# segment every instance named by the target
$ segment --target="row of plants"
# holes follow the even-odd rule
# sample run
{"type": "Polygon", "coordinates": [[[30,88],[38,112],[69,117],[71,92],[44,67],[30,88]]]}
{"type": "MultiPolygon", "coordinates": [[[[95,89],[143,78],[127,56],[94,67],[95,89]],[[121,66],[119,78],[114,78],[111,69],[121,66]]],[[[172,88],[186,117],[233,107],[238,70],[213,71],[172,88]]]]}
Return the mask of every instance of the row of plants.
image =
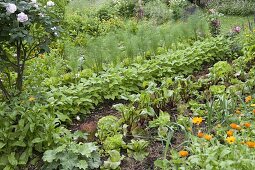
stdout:
{"type": "Polygon", "coordinates": [[[179,50],[175,52],[163,55],[156,56],[150,60],[145,61],[141,59],[140,63],[135,63],[127,67],[122,67],[110,68],[107,70],[96,74],[90,71],[83,70],[79,74],[73,75],[72,73],[66,74],[59,78],[53,77],[45,80],[43,84],[51,90],[47,92],[47,98],[53,109],[56,109],[68,115],[71,115],[79,113],[87,114],[89,110],[99,103],[106,99],[115,99],[128,94],[139,91],[144,81],[156,80],[160,80],[162,77],[191,74],[193,71],[200,70],[202,65],[209,64],[213,62],[218,61],[227,57],[230,59],[236,57],[236,51],[233,51],[233,43],[231,40],[224,37],[219,37],[215,38],[210,38],[203,41],[194,42],[194,45],[184,50],[179,50]]]}
{"type": "MultiPolygon", "coordinates": [[[[99,145],[103,151],[109,158],[107,164],[111,157],[111,152],[117,152],[119,156],[118,163],[113,165],[120,165],[123,157],[131,157],[140,162],[148,156],[148,142],[162,142],[166,145],[163,152],[162,157],[157,159],[154,163],[155,169],[217,169],[225,168],[230,169],[254,169],[254,149],[255,145],[253,121],[254,119],[254,98],[249,94],[254,92],[254,66],[248,65],[254,61],[254,47],[250,47],[248,52],[245,56],[233,61],[231,64],[225,61],[217,62],[213,67],[209,69],[209,73],[198,79],[194,77],[177,77],[173,79],[167,78],[160,82],[160,84],[153,82],[144,82],[145,89],[136,94],[125,97],[129,104],[117,104],[112,106],[122,115],[118,117],[112,116],[105,116],[98,121],[97,128],[97,136],[99,141],[99,145]],[[179,145],[174,147],[175,136],[179,132],[183,133],[184,138],[179,145]],[[132,147],[131,152],[129,146],[135,142],[136,140],[136,147],[132,147]],[[177,108],[177,113],[173,113],[173,108],[177,108]],[[248,95],[245,99],[243,96],[248,95]]],[[[106,162],[101,166],[111,169],[116,169],[121,167],[113,166],[107,166],[106,162]]]]}
{"type": "MultiPolygon", "coordinates": [[[[149,154],[148,148],[150,144],[157,142],[165,145],[162,155],[163,156],[154,161],[154,169],[218,169],[222,168],[235,169],[254,169],[254,153],[253,149],[255,146],[252,120],[253,120],[254,100],[252,95],[254,87],[254,71],[255,67],[251,65],[254,61],[254,47],[252,46],[245,49],[245,55],[235,60],[230,63],[226,61],[220,61],[215,64],[209,69],[209,73],[199,77],[191,76],[175,76],[175,78],[168,76],[161,79],[154,79],[143,81],[142,88],[137,93],[133,94],[123,95],[122,99],[126,100],[126,104],[120,103],[112,106],[118,111],[118,116],[110,115],[101,118],[97,123],[96,140],[97,150],[101,155],[102,160],[97,162],[101,169],[120,169],[123,161],[129,157],[139,162],[145,162],[149,154]],[[183,140],[176,146],[173,145],[178,132],[183,134],[183,140]],[[248,95],[244,100],[244,95],[248,95]]],[[[64,159],[60,155],[64,153],[68,155],[76,154],[79,152],[73,149],[65,150],[59,150],[59,148],[67,148],[60,146],[44,153],[44,159],[48,164],[57,167],[65,168],[64,159]]],[[[80,160],[76,155],[75,159],[70,160],[69,164],[74,166],[80,160]]],[[[86,165],[91,164],[88,160],[86,165]]],[[[93,165],[88,167],[92,169],[93,165]]]]}
{"type": "MultiPolygon", "coordinates": [[[[25,86],[28,93],[12,99],[9,104],[1,103],[1,122],[5,122],[1,127],[1,166],[8,169],[25,165],[29,160],[32,163],[37,162],[39,153],[41,153],[48,149],[65,144],[60,151],[54,151],[61,161],[65,162],[69,158],[59,157],[64,152],[71,152],[79,157],[91,157],[77,151],[68,149],[73,145],[78,145],[74,147],[80,147],[81,144],[76,144],[72,142],[73,136],[62,124],[62,122],[70,122],[73,115],[88,115],[89,111],[105,100],[110,99],[120,99],[133,93],[137,93],[142,89],[146,88],[145,81],[153,81],[160,82],[161,78],[179,75],[187,75],[196,70],[200,70],[202,65],[221,60],[227,57],[231,58],[236,57],[236,53],[231,50],[232,45],[232,41],[223,37],[210,38],[202,42],[196,42],[192,47],[165,55],[157,56],[147,61],[141,61],[126,68],[124,67],[110,68],[106,71],[98,74],[91,72],[82,71],[76,77],[71,74],[67,74],[60,78],[47,78],[40,86],[36,85],[25,86]],[[40,88],[40,93],[37,92],[40,88]]],[[[95,151],[93,148],[88,154],[95,151]]]]}

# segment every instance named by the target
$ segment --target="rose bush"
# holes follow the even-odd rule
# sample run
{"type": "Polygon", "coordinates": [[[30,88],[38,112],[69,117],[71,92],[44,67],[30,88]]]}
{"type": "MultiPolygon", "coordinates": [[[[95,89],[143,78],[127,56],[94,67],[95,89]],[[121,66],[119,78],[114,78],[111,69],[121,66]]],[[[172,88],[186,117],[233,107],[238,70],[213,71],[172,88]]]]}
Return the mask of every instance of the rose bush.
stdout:
{"type": "Polygon", "coordinates": [[[43,2],[45,3],[40,3],[35,0],[17,0],[13,1],[7,0],[3,0],[0,4],[0,33],[0,81],[0,88],[2,92],[4,97],[8,99],[15,94],[19,94],[22,90],[22,86],[24,78],[24,72],[26,61],[35,58],[40,54],[49,51],[49,45],[59,34],[60,28],[59,24],[60,20],[59,16],[63,16],[53,1],[43,2]]]}

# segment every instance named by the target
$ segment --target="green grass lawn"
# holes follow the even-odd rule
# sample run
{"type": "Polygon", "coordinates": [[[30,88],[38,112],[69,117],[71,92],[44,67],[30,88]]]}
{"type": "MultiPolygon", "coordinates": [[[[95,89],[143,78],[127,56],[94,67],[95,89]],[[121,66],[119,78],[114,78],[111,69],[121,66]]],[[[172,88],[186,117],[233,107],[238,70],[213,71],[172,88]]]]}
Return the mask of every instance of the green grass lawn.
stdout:
{"type": "Polygon", "coordinates": [[[68,8],[70,8],[76,10],[81,10],[87,8],[94,7],[98,8],[102,5],[108,1],[109,0],[76,0],[74,1],[73,1],[68,4],[68,8]]]}
{"type": "Polygon", "coordinates": [[[240,26],[242,28],[248,29],[248,21],[252,22],[254,24],[253,20],[254,16],[252,15],[250,16],[245,17],[239,16],[223,16],[221,19],[222,29],[222,33],[225,33],[232,29],[235,26],[240,26]]]}

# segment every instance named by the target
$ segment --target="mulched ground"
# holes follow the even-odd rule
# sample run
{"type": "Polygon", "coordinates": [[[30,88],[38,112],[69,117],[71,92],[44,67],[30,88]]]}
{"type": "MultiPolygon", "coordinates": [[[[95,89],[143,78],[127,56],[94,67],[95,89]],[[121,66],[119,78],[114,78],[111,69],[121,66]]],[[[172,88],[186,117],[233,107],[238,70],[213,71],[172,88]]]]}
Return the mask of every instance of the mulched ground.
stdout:
{"type": "MultiPolygon", "coordinates": [[[[95,141],[96,139],[95,135],[97,128],[97,123],[99,119],[105,116],[109,115],[113,115],[120,118],[121,114],[119,112],[112,108],[112,105],[119,103],[127,103],[124,101],[119,101],[117,102],[108,102],[101,105],[95,110],[92,111],[91,114],[82,121],[78,121],[76,120],[70,125],[69,129],[74,132],[78,130],[89,133],[88,140],[91,141],[95,141]]],[[[126,155],[124,156],[126,156],[122,162],[121,167],[121,169],[126,170],[151,170],[155,169],[154,165],[154,161],[159,158],[163,156],[163,154],[165,145],[166,144],[153,138],[153,134],[155,134],[152,129],[148,138],[150,142],[150,144],[148,148],[149,155],[143,161],[139,162],[132,158],[130,158],[126,155]]],[[[184,134],[180,132],[177,132],[171,141],[171,146],[174,147],[179,147],[181,143],[185,140],[184,138],[184,134]]],[[[177,112],[176,108],[171,108],[171,104],[167,104],[162,110],[170,113],[172,118],[176,118],[178,113],[177,112]]]]}

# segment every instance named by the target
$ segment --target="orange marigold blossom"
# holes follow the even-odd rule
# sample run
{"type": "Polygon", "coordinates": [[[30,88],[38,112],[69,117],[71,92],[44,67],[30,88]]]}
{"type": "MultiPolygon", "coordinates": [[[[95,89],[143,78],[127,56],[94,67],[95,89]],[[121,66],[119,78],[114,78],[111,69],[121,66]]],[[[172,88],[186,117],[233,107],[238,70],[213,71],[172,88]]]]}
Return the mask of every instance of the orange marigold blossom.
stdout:
{"type": "Polygon", "coordinates": [[[204,139],[207,139],[205,140],[210,141],[212,139],[212,135],[210,135],[206,134],[205,136],[204,134],[204,139]]]}
{"type": "Polygon", "coordinates": [[[200,139],[201,138],[204,136],[203,132],[199,131],[197,135],[200,139]]]}
{"type": "Polygon", "coordinates": [[[247,96],[245,99],[246,104],[247,103],[251,101],[252,100],[252,96],[247,96]]]}
{"type": "Polygon", "coordinates": [[[183,157],[189,156],[187,155],[189,154],[188,151],[182,150],[181,150],[179,153],[180,156],[183,157]]]}
{"type": "Polygon", "coordinates": [[[203,120],[202,117],[194,117],[192,120],[193,124],[199,125],[199,123],[200,125],[203,120]]]}
{"type": "Polygon", "coordinates": [[[232,144],[235,142],[235,137],[233,136],[228,137],[226,139],[227,143],[232,144]]]}
{"type": "Polygon", "coordinates": [[[247,128],[250,128],[251,124],[247,122],[245,124],[244,122],[244,126],[247,128]]]}
{"type": "Polygon", "coordinates": [[[228,137],[233,136],[234,131],[230,130],[229,131],[228,129],[227,134],[228,137]]]}
{"type": "Polygon", "coordinates": [[[240,130],[242,128],[240,126],[234,123],[231,123],[230,126],[232,129],[240,130]]]}
{"type": "Polygon", "coordinates": [[[245,143],[247,144],[246,145],[250,148],[255,148],[255,142],[249,141],[245,143]]]}

